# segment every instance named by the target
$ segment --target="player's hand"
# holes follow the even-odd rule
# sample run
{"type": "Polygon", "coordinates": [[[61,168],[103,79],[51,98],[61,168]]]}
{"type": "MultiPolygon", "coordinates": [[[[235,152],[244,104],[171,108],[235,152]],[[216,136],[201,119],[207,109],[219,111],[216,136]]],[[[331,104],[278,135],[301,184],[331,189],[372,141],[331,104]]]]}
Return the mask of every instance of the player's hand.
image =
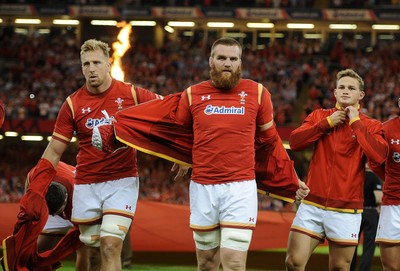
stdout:
{"type": "Polygon", "coordinates": [[[309,188],[303,181],[299,180],[299,188],[296,192],[296,197],[295,195],[296,201],[300,201],[302,200],[309,194],[310,190],[309,188]]]}
{"type": "Polygon", "coordinates": [[[353,106],[347,106],[345,109],[345,111],[350,120],[354,119],[359,117],[359,111],[353,106]]]}
{"type": "Polygon", "coordinates": [[[342,110],[338,110],[334,112],[330,115],[330,118],[334,127],[335,127],[343,123],[344,123],[346,116],[346,112],[342,110]]]}
{"type": "Polygon", "coordinates": [[[186,175],[190,167],[189,166],[185,166],[180,164],[174,163],[171,169],[172,173],[173,172],[177,171],[176,175],[174,179],[176,181],[182,181],[184,176],[186,175]]]}

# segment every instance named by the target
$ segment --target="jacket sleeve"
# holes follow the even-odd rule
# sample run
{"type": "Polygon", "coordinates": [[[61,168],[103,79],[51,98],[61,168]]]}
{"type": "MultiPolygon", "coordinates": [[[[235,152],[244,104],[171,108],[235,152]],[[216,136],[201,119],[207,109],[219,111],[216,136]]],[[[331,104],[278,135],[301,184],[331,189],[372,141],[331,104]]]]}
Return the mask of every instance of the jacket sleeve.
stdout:
{"type": "Polygon", "coordinates": [[[311,146],[315,142],[319,139],[325,134],[329,132],[331,128],[327,119],[328,118],[323,118],[319,117],[318,111],[314,111],[305,119],[301,126],[294,130],[292,132],[289,139],[289,143],[292,150],[297,151],[305,149],[311,146]]]}
{"type": "Polygon", "coordinates": [[[388,155],[389,148],[385,138],[382,124],[380,122],[373,126],[371,125],[370,131],[362,121],[358,120],[351,124],[351,127],[356,135],[358,143],[359,143],[368,160],[376,169],[376,165],[380,165],[384,163],[388,155]]]}

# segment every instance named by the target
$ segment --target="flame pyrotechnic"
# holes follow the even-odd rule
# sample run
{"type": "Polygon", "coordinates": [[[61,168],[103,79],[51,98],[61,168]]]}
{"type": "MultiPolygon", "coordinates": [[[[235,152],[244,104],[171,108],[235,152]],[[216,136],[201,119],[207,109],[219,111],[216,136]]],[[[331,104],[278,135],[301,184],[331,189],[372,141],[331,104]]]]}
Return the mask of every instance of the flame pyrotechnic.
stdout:
{"type": "Polygon", "coordinates": [[[122,68],[122,64],[121,59],[127,50],[131,47],[130,42],[130,35],[132,31],[132,26],[123,21],[118,23],[117,26],[118,27],[122,28],[119,33],[117,37],[118,41],[117,41],[112,44],[113,52],[112,59],[111,76],[116,79],[119,80],[124,81],[124,78],[125,74],[122,68]]]}

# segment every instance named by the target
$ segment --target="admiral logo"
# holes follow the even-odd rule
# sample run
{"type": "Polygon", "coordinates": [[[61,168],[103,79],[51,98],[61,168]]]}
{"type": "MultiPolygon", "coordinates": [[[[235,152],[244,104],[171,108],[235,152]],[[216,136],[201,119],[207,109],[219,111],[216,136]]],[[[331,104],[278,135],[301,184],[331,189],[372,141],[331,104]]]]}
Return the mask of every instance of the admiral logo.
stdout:
{"type": "Polygon", "coordinates": [[[93,127],[100,125],[108,124],[112,124],[112,118],[108,118],[102,117],[101,119],[97,119],[89,118],[86,122],[85,126],[89,129],[93,129],[93,127]]]}
{"type": "Polygon", "coordinates": [[[208,115],[218,114],[225,115],[244,115],[245,113],[245,108],[244,106],[240,107],[236,107],[232,106],[230,107],[220,106],[207,105],[204,111],[205,114],[208,115]]]}

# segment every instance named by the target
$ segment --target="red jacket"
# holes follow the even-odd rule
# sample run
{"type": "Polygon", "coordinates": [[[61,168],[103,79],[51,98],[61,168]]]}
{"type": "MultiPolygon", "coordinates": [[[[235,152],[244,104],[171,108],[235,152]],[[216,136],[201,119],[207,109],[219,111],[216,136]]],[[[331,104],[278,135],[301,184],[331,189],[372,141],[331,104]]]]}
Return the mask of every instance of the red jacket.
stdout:
{"type": "MultiPolygon", "coordinates": [[[[117,139],[126,144],[143,152],[150,154],[181,164],[190,165],[192,161],[193,131],[176,121],[175,113],[180,100],[180,93],[168,96],[163,100],[156,100],[141,104],[119,111],[115,116],[114,128],[117,139]]],[[[289,157],[275,128],[274,127],[256,135],[255,142],[255,169],[257,185],[259,192],[291,202],[293,202],[299,185],[293,162],[289,157]],[[270,139],[273,143],[269,142],[264,142],[266,138],[270,139]]]]}
{"type": "Polygon", "coordinates": [[[35,271],[47,271],[54,270],[60,266],[59,261],[80,247],[82,244],[79,240],[79,231],[76,227],[70,230],[60,241],[54,249],[40,254],[37,251],[37,239],[46,223],[48,216],[48,210],[45,198],[45,195],[49,185],[55,176],[56,171],[48,160],[41,158],[30,174],[30,184],[28,189],[20,201],[20,211],[18,214],[18,220],[16,224],[12,235],[3,240],[3,257],[1,261],[5,271],[26,271],[30,270],[35,271]]]}
{"type": "Polygon", "coordinates": [[[362,212],[363,206],[363,198],[365,163],[366,159],[376,164],[381,164],[385,161],[388,151],[388,146],[385,140],[382,124],[380,122],[365,115],[360,112],[360,120],[356,120],[350,126],[348,118],[342,125],[331,128],[327,119],[337,108],[330,109],[318,109],[311,113],[304,121],[302,125],[291,133],[290,140],[290,146],[292,150],[297,151],[305,149],[309,147],[314,147],[313,155],[309,167],[307,183],[311,191],[304,202],[321,208],[338,211],[352,213],[362,212]]]}

